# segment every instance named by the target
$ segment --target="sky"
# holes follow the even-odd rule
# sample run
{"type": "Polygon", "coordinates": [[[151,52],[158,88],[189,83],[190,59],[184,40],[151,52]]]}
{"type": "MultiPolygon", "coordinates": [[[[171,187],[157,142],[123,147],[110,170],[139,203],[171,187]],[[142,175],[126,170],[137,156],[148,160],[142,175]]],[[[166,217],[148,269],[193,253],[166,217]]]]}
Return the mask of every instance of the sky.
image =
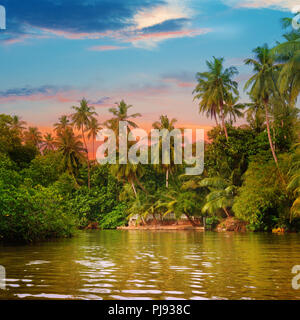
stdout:
{"type": "Polygon", "coordinates": [[[208,129],[214,122],[198,113],[197,101],[193,101],[193,90],[196,85],[196,73],[206,70],[205,61],[217,57],[225,57],[225,67],[236,66],[240,72],[237,78],[242,102],[247,101],[247,96],[243,89],[245,80],[249,78],[251,70],[243,64],[244,58],[253,57],[252,49],[267,42],[271,46],[282,39],[283,32],[280,19],[292,16],[292,9],[298,4],[298,0],[37,0],[0,0],[0,4],[6,8],[6,30],[0,30],[0,113],[20,115],[30,125],[39,127],[44,131],[50,131],[53,123],[62,115],[71,113],[71,106],[78,105],[81,98],[86,97],[90,104],[95,107],[101,122],[109,118],[108,109],[123,98],[127,104],[133,105],[132,113],[139,112],[144,116],[136,121],[142,127],[147,130],[163,114],[178,120],[178,125],[187,127],[208,129]]]}

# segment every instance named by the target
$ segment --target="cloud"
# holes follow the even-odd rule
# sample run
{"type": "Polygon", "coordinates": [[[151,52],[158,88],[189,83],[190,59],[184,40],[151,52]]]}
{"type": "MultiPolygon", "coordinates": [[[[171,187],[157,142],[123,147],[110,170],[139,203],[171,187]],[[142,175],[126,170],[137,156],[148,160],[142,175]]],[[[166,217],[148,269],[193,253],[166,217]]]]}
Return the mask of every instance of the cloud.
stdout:
{"type": "Polygon", "coordinates": [[[187,19],[191,18],[192,12],[186,5],[187,1],[181,0],[182,1],[172,0],[168,0],[164,5],[160,5],[150,8],[141,9],[135,14],[133,18],[133,22],[138,30],[140,30],[164,23],[164,22],[172,20],[187,19]]]}
{"type": "Polygon", "coordinates": [[[64,86],[60,87],[49,85],[46,85],[38,87],[28,87],[30,86],[19,88],[14,88],[3,91],[0,91],[0,101],[8,103],[8,102],[23,101],[34,101],[51,100],[55,100],[64,103],[69,102],[73,102],[77,100],[78,94],[75,90],[68,86],[64,86]]]}
{"type": "Polygon", "coordinates": [[[95,34],[104,33],[107,31],[116,31],[134,25],[132,18],[139,10],[146,9],[164,3],[164,0],[116,0],[112,1],[102,0],[28,0],[24,1],[16,0],[2,0],[1,3],[6,8],[7,14],[7,28],[6,32],[1,34],[2,40],[6,41],[30,34],[31,29],[63,31],[67,34],[95,34]]]}
{"type": "Polygon", "coordinates": [[[109,107],[113,105],[111,97],[105,97],[107,96],[103,97],[97,100],[89,101],[89,104],[97,106],[105,107],[109,107]]]}
{"type": "Polygon", "coordinates": [[[146,48],[151,48],[156,47],[159,42],[169,39],[188,37],[195,37],[197,36],[206,34],[212,31],[211,29],[205,28],[200,28],[198,29],[190,29],[174,31],[159,32],[149,33],[139,33],[130,37],[126,39],[125,37],[124,41],[127,42],[131,42],[135,47],[146,48]]]}
{"type": "Polygon", "coordinates": [[[94,51],[105,51],[120,50],[127,49],[127,47],[115,46],[108,45],[106,46],[94,46],[90,48],[89,49],[89,50],[94,51]]]}
{"type": "Polygon", "coordinates": [[[293,0],[223,0],[224,3],[228,5],[236,7],[255,8],[272,8],[282,10],[292,10],[295,6],[297,1],[293,0]]]}
{"type": "MultiPolygon", "coordinates": [[[[107,38],[115,41],[132,43],[134,47],[147,48],[153,48],[160,42],[168,39],[186,37],[192,37],[207,33],[209,29],[198,29],[193,27],[194,12],[189,8],[190,0],[116,0],[112,1],[102,0],[66,0],[62,1],[56,0],[29,0],[25,1],[13,0],[1,0],[7,11],[7,30],[0,34],[0,41],[7,45],[26,41],[30,39],[62,38],[72,40],[81,40],[85,39],[94,40],[107,38]]],[[[99,51],[124,49],[120,46],[106,46],[102,44],[89,49],[99,51]]]]}
{"type": "Polygon", "coordinates": [[[179,73],[171,73],[163,74],[161,78],[162,78],[162,81],[166,83],[170,83],[176,85],[177,87],[184,88],[194,88],[196,84],[195,77],[195,73],[193,72],[183,72],[179,73]]]}

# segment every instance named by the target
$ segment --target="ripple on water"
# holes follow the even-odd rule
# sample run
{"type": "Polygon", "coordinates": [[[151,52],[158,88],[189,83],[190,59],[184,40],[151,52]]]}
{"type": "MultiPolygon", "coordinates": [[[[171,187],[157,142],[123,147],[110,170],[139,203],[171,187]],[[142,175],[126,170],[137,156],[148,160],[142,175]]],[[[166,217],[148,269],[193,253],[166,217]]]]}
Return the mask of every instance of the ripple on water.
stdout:
{"type": "Polygon", "coordinates": [[[109,297],[116,300],[153,300],[153,298],[149,297],[127,297],[116,295],[110,295],[109,297]]]}
{"type": "Polygon", "coordinates": [[[158,294],[162,294],[162,291],[158,290],[122,290],[122,293],[135,294],[151,294],[155,295],[158,294]]]}
{"type": "Polygon", "coordinates": [[[114,267],[116,265],[110,261],[99,259],[90,259],[88,260],[75,260],[75,262],[84,266],[91,268],[98,269],[114,267]]]}
{"type": "Polygon", "coordinates": [[[46,264],[50,263],[50,261],[38,260],[34,260],[36,261],[32,261],[26,264],[28,266],[33,265],[37,265],[46,264]]]}
{"type": "Polygon", "coordinates": [[[16,294],[14,295],[21,299],[26,298],[30,298],[28,297],[34,298],[41,299],[39,298],[52,299],[73,299],[77,298],[72,295],[68,295],[54,294],[46,294],[42,293],[44,294],[38,294],[34,295],[30,294],[16,294]]]}
{"type": "Polygon", "coordinates": [[[100,288],[89,288],[87,289],[81,289],[78,291],[83,292],[91,293],[106,294],[110,294],[111,292],[111,290],[110,289],[100,288]]]}
{"type": "Polygon", "coordinates": [[[192,300],[211,300],[209,298],[198,296],[194,296],[188,299],[192,300]]]}
{"type": "Polygon", "coordinates": [[[171,271],[172,270],[181,271],[190,270],[190,268],[189,267],[181,266],[170,266],[171,271]]]}
{"type": "Polygon", "coordinates": [[[173,295],[180,295],[185,293],[181,291],[166,291],[163,293],[173,295]]]}

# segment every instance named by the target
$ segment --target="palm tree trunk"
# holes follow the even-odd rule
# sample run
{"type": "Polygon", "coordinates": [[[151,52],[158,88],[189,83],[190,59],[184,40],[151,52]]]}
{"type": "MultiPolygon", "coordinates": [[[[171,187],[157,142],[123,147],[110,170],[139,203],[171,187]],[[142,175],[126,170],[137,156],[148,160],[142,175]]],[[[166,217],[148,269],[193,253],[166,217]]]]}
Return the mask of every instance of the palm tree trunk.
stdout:
{"type": "Polygon", "coordinates": [[[82,124],[82,135],[84,143],[84,144],[86,151],[87,158],[88,172],[88,188],[90,191],[90,165],[88,153],[88,150],[84,134],[84,129],[82,124]]]}
{"type": "Polygon", "coordinates": [[[226,207],[223,208],[223,209],[229,219],[230,215],[226,207]]]}
{"type": "Polygon", "coordinates": [[[167,168],[166,175],[166,188],[170,187],[169,186],[169,168],[167,168]]]}
{"type": "Polygon", "coordinates": [[[265,108],[266,120],[267,130],[269,142],[273,157],[277,167],[278,167],[278,160],[275,152],[274,147],[272,140],[270,129],[270,124],[269,120],[268,107],[266,102],[265,104],[265,108]]]}
{"type": "Polygon", "coordinates": [[[269,115],[268,110],[268,104],[265,100],[265,109],[266,121],[268,137],[269,142],[272,154],[277,168],[281,179],[284,184],[286,184],[286,183],[283,177],[279,168],[278,161],[278,159],[276,155],[272,139],[270,129],[269,115]]]}
{"type": "Polygon", "coordinates": [[[93,158],[96,163],[95,147],[95,137],[93,137],[93,158]]]}
{"type": "Polygon", "coordinates": [[[219,125],[216,114],[215,112],[214,116],[217,128],[219,125]]]}
{"type": "Polygon", "coordinates": [[[137,194],[135,186],[133,181],[130,181],[132,188],[134,192],[136,198],[137,198],[137,194]]]}
{"type": "Polygon", "coordinates": [[[223,106],[222,104],[220,108],[221,112],[222,125],[225,135],[227,142],[228,140],[228,134],[225,122],[225,120],[223,106]]]}
{"type": "Polygon", "coordinates": [[[138,178],[137,176],[135,179],[139,187],[148,195],[149,193],[144,187],[138,178]]]}

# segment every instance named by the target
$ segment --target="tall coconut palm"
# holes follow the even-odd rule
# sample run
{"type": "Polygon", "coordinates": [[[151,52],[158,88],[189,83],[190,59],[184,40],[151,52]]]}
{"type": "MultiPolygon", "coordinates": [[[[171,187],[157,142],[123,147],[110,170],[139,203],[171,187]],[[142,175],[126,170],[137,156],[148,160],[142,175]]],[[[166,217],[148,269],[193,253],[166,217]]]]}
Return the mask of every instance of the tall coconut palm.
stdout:
{"type": "Polygon", "coordinates": [[[133,118],[141,117],[141,113],[130,114],[129,116],[128,111],[128,110],[134,106],[130,105],[127,105],[123,99],[120,103],[117,103],[117,106],[109,109],[109,112],[113,114],[115,116],[105,122],[105,125],[111,129],[115,132],[117,137],[119,134],[119,122],[121,121],[125,121],[127,122],[129,127],[133,128],[137,128],[139,126],[138,125],[130,119],[133,118]]]}
{"type": "Polygon", "coordinates": [[[249,95],[254,101],[258,101],[260,103],[264,106],[267,130],[269,142],[272,154],[277,167],[279,169],[277,156],[276,155],[273,141],[272,140],[270,128],[270,107],[269,103],[272,96],[277,95],[278,93],[275,81],[276,77],[276,73],[278,73],[279,67],[275,62],[274,57],[271,51],[266,44],[264,46],[255,48],[253,51],[255,54],[255,59],[250,58],[245,60],[245,64],[248,65],[253,66],[254,75],[246,82],[245,86],[245,90],[250,89],[249,95]]]}
{"type": "Polygon", "coordinates": [[[52,135],[51,133],[46,133],[43,138],[42,146],[43,150],[43,152],[46,152],[55,150],[55,139],[52,135]]]}
{"type": "Polygon", "coordinates": [[[42,138],[42,134],[37,127],[29,127],[27,131],[24,132],[24,139],[25,143],[36,147],[38,148],[40,144],[43,140],[42,138]]]}
{"type": "Polygon", "coordinates": [[[54,125],[54,129],[57,133],[62,131],[70,127],[71,125],[70,120],[69,120],[67,115],[63,115],[59,118],[59,122],[55,123],[54,125]]]}
{"type": "Polygon", "coordinates": [[[102,129],[97,119],[93,117],[90,122],[88,129],[88,139],[92,139],[93,149],[93,159],[96,159],[95,150],[95,142],[98,132],[102,129]]]}
{"type": "MultiPolygon", "coordinates": [[[[155,129],[161,130],[165,129],[169,131],[170,132],[175,129],[174,125],[177,121],[178,120],[174,118],[170,120],[167,115],[161,115],[160,117],[160,121],[157,121],[152,124],[152,127],[155,129]]],[[[161,168],[164,173],[165,171],[166,177],[166,188],[170,187],[169,186],[169,177],[170,173],[172,174],[175,169],[174,161],[172,161],[174,158],[174,147],[173,149],[171,145],[171,163],[169,164],[162,164],[157,166],[159,172],[161,168]]],[[[162,143],[160,140],[159,144],[160,146],[160,151],[162,148],[162,143]]]]}
{"type": "Polygon", "coordinates": [[[281,93],[289,92],[289,105],[296,105],[297,98],[300,92],[300,30],[291,29],[292,25],[292,18],[284,18],[282,20],[284,28],[289,28],[292,30],[284,34],[285,41],[276,45],[272,52],[276,54],[276,58],[282,63],[282,69],[278,80],[281,93]]]}
{"type": "Polygon", "coordinates": [[[231,67],[224,69],[223,62],[224,64],[224,58],[218,58],[213,57],[213,61],[206,61],[208,72],[201,72],[197,73],[197,78],[198,84],[193,92],[197,94],[194,99],[200,99],[199,108],[199,112],[204,113],[208,116],[214,117],[217,125],[218,125],[217,116],[220,116],[223,128],[227,141],[228,137],[227,129],[225,123],[225,101],[226,97],[231,93],[238,95],[238,86],[237,82],[233,80],[233,77],[239,73],[235,67],[231,67]]]}
{"type": "Polygon", "coordinates": [[[90,190],[90,165],[88,153],[88,149],[86,141],[84,132],[89,128],[92,118],[97,114],[94,107],[88,105],[88,101],[84,98],[80,101],[80,107],[74,106],[71,108],[76,111],[71,116],[72,122],[76,129],[81,131],[82,137],[84,144],[86,152],[86,155],[88,167],[88,187],[90,190]]]}
{"type": "Polygon", "coordinates": [[[83,144],[81,140],[81,136],[76,136],[71,128],[67,128],[63,131],[59,132],[57,138],[55,142],[55,146],[56,146],[58,151],[62,153],[63,157],[63,161],[65,170],[75,177],[78,172],[79,165],[85,160],[85,150],[83,144]]]}

